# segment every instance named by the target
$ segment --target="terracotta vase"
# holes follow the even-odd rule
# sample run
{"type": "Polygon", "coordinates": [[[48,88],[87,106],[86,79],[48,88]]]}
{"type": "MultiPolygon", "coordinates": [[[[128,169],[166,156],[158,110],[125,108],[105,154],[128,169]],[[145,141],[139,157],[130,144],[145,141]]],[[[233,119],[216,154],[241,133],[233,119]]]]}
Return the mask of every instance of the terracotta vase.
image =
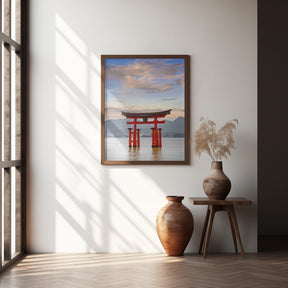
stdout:
{"type": "Polygon", "coordinates": [[[185,250],[192,235],[194,226],[194,222],[192,214],[189,209],[182,204],[183,196],[167,196],[168,203],[159,211],[157,216],[156,225],[158,236],[163,247],[165,251],[168,256],[183,256],[185,250]]]}
{"type": "Polygon", "coordinates": [[[231,189],[231,183],[229,179],[225,174],[223,171],[222,161],[213,161],[211,164],[211,169],[209,175],[204,179],[203,183],[203,187],[204,191],[208,197],[209,199],[218,200],[225,200],[231,189]]]}

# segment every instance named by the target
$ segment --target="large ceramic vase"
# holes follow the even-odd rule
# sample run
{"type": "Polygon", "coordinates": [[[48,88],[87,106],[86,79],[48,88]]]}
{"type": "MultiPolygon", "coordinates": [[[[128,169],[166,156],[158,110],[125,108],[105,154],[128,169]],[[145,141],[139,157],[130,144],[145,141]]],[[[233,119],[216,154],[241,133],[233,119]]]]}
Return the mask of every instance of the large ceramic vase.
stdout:
{"type": "Polygon", "coordinates": [[[182,204],[183,196],[167,196],[168,203],[159,211],[157,216],[156,225],[158,236],[163,247],[165,251],[168,256],[183,256],[184,252],[189,241],[192,235],[194,226],[194,222],[192,214],[189,209],[182,204]]]}
{"type": "Polygon", "coordinates": [[[203,183],[203,187],[204,191],[210,200],[225,200],[231,189],[231,182],[228,177],[227,177],[223,171],[223,168],[222,161],[213,161],[211,164],[211,169],[209,175],[204,179],[203,183]]]}

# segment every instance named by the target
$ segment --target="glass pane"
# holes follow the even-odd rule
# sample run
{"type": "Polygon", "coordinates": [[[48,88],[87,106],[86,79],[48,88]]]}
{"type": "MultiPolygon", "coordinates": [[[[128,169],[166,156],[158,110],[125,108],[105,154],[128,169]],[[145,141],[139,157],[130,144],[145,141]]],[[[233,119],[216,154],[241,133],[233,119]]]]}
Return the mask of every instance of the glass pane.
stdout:
{"type": "Polygon", "coordinates": [[[21,214],[22,216],[22,210],[21,206],[22,202],[21,195],[21,169],[19,168],[20,169],[15,168],[15,175],[14,179],[15,183],[14,188],[15,186],[15,252],[20,252],[22,249],[21,241],[22,233],[22,219],[21,214]]]}
{"type": "Polygon", "coordinates": [[[10,7],[11,3],[10,0],[1,0],[3,1],[2,8],[2,32],[3,32],[8,36],[12,35],[11,34],[11,5],[10,7]]]}
{"type": "Polygon", "coordinates": [[[15,54],[15,106],[15,156],[15,160],[20,160],[21,158],[21,60],[19,56],[19,54],[15,54]]]}
{"type": "Polygon", "coordinates": [[[16,221],[15,217],[16,213],[15,202],[15,167],[12,167],[11,170],[11,186],[10,184],[11,190],[11,255],[14,255],[15,253],[15,242],[16,244],[15,237],[15,230],[16,224],[15,226],[16,221]]]}
{"type": "Polygon", "coordinates": [[[15,52],[13,48],[11,51],[11,101],[11,121],[11,160],[15,160],[15,52]]]}
{"type": "Polygon", "coordinates": [[[11,38],[20,44],[21,42],[21,0],[11,0],[11,38]]]}
{"type": "Polygon", "coordinates": [[[12,49],[11,58],[11,160],[21,160],[21,60],[18,54],[12,49]]]}
{"type": "Polygon", "coordinates": [[[4,100],[3,106],[3,113],[2,117],[4,134],[3,136],[4,140],[4,156],[3,160],[5,160],[10,161],[11,159],[11,50],[9,45],[3,47],[4,55],[4,63],[3,61],[4,67],[4,76],[3,78],[4,92],[3,96],[4,100]]]}

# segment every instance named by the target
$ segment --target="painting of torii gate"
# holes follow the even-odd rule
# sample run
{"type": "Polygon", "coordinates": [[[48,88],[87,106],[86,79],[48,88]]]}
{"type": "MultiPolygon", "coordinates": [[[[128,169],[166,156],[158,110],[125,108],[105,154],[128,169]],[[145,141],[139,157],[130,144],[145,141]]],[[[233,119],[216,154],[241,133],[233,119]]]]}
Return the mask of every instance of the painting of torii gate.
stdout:
{"type": "Polygon", "coordinates": [[[151,146],[154,147],[162,147],[162,128],[158,128],[158,124],[163,124],[166,122],[164,121],[159,119],[163,118],[171,112],[171,109],[168,110],[155,112],[132,112],[122,111],[122,115],[123,115],[128,119],[133,121],[127,122],[128,125],[133,125],[133,128],[128,128],[129,132],[129,147],[140,147],[140,129],[136,127],[138,126],[136,125],[147,125],[152,124],[155,126],[151,128],[152,132],[152,137],[151,135],[152,141],[151,146]]]}
{"type": "Polygon", "coordinates": [[[189,164],[189,100],[189,56],[185,55],[101,55],[101,163],[125,165],[134,164],[189,164]]]}

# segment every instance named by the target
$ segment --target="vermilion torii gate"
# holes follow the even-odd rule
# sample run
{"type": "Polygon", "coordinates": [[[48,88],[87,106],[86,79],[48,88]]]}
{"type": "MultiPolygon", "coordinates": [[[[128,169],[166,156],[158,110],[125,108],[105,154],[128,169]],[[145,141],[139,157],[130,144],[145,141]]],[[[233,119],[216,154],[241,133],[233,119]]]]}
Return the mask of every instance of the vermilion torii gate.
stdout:
{"type": "Polygon", "coordinates": [[[163,124],[166,122],[162,120],[161,121],[157,119],[159,118],[163,118],[171,112],[171,109],[168,110],[156,112],[126,112],[122,111],[122,115],[123,115],[128,119],[134,120],[131,122],[127,122],[127,124],[131,124],[135,126],[132,128],[128,128],[129,132],[129,147],[140,147],[140,129],[137,129],[137,125],[146,124],[154,124],[154,127],[150,129],[152,129],[152,147],[162,147],[162,138],[161,131],[162,129],[157,127],[157,124],[163,124]],[[138,121],[138,119],[143,119],[143,121],[138,121]],[[148,119],[152,119],[150,118],[154,119],[149,121],[148,119]]]}

